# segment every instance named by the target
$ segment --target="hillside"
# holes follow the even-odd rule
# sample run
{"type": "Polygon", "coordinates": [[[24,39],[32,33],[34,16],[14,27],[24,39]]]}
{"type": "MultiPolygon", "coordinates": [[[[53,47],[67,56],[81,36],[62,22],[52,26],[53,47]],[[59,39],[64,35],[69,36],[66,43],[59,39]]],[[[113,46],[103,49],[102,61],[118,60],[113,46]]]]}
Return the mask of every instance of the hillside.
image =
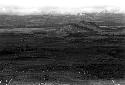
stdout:
{"type": "MultiPolygon", "coordinates": [[[[85,79],[107,79],[124,78],[124,74],[125,68],[124,66],[125,62],[124,54],[125,48],[124,49],[125,43],[125,30],[123,15],[119,14],[92,14],[95,20],[91,20],[88,18],[84,19],[85,16],[73,15],[60,15],[56,16],[44,15],[34,16],[36,15],[24,16],[16,16],[0,15],[0,61],[1,67],[0,69],[1,73],[0,75],[4,77],[9,80],[11,76],[12,77],[27,73],[40,73],[47,72],[44,74],[50,74],[57,71],[63,71],[75,75],[72,77],[76,76],[80,78],[73,78],[78,80],[85,79]],[[119,18],[120,22],[114,19],[119,18]],[[101,24],[100,21],[104,21],[101,24]],[[92,70],[92,68],[96,70],[92,70]]],[[[68,77],[69,80],[74,80],[68,77]]]]}

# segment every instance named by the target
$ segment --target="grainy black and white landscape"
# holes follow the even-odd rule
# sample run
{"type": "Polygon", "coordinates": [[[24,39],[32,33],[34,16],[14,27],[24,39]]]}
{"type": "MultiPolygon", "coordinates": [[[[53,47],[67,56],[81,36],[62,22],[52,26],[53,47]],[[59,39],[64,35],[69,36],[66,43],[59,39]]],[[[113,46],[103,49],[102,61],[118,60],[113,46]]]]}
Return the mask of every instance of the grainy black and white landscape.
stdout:
{"type": "Polygon", "coordinates": [[[103,12],[101,13],[84,13],[75,15],[67,14],[54,14],[32,15],[23,15],[25,16],[15,15],[1,14],[0,17],[0,84],[3,85],[9,84],[7,85],[124,85],[125,83],[124,79],[125,79],[125,13],[117,13],[103,12]]]}

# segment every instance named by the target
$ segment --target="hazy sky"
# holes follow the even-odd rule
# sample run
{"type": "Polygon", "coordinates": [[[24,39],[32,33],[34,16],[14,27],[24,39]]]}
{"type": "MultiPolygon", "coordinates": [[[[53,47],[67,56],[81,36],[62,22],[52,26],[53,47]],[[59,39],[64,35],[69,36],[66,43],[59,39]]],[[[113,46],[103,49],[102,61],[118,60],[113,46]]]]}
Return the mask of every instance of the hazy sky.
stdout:
{"type": "MultiPolygon", "coordinates": [[[[112,9],[113,6],[113,9],[119,9],[123,11],[125,11],[125,0],[0,0],[0,11],[3,12],[15,12],[28,13],[39,12],[40,10],[41,9],[45,7],[51,7],[55,8],[54,7],[60,8],[62,9],[57,9],[55,10],[60,10],[62,12],[72,11],[71,7],[72,8],[86,8],[86,10],[90,10],[90,11],[94,9],[91,7],[95,7],[93,8],[98,10],[104,7],[104,9],[107,5],[107,9],[112,9]]],[[[48,11],[50,9],[43,9],[44,11],[48,11]]]]}

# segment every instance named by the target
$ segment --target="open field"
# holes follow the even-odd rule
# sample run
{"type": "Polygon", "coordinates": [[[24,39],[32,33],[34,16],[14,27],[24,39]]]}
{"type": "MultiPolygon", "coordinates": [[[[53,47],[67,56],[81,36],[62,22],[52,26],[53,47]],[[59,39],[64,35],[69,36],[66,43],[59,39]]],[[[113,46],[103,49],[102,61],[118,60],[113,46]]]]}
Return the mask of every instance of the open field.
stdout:
{"type": "MultiPolygon", "coordinates": [[[[4,84],[9,82],[12,78],[14,83],[21,83],[22,81],[16,82],[17,77],[23,75],[23,77],[29,73],[34,73],[38,74],[42,76],[41,80],[45,81],[47,79],[51,79],[45,82],[52,82],[56,80],[57,82],[62,81],[67,82],[71,81],[73,83],[71,85],[84,85],[85,80],[87,80],[85,85],[102,85],[100,84],[90,84],[91,81],[96,83],[96,80],[103,80],[113,82],[111,79],[116,80],[122,79],[124,83],[125,73],[125,22],[124,15],[122,14],[92,14],[95,18],[95,21],[90,21],[87,17],[78,15],[58,15],[56,16],[44,15],[18,16],[0,15],[0,69],[0,73],[1,79],[4,84]],[[50,75],[44,78],[44,74],[50,75]],[[117,19],[118,18],[121,20],[117,21],[117,19]],[[60,80],[57,80],[59,76],[60,80]],[[65,74],[67,76],[64,76],[64,72],[65,74]],[[61,73],[63,74],[58,74],[61,73]]],[[[114,85],[112,84],[101,84],[104,85],[114,85]]],[[[24,85],[23,83],[18,85],[24,85]]],[[[14,85],[13,83],[9,85],[14,85]]],[[[123,83],[119,85],[124,85],[123,83]]]]}

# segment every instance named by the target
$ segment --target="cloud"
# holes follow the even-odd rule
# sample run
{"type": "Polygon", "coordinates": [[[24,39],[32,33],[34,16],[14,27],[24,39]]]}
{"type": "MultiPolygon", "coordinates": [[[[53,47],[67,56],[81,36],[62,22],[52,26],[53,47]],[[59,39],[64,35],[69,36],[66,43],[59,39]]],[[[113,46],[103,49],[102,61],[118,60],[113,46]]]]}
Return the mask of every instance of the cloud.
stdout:
{"type": "Polygon", "coordinates": [[[73,13],[77,12],[75,13],[82,11],[91,12],[95,11],[99,12],[103,10],[104,9],[111,11],[111,10],[116,9],[117,9],[122,12],[125,12],[125,9],[124,0],[1,0],[0,3],[0,12],[2,13],[19,14],[37,14],[53,12],[54,13],[73,13]]]}

